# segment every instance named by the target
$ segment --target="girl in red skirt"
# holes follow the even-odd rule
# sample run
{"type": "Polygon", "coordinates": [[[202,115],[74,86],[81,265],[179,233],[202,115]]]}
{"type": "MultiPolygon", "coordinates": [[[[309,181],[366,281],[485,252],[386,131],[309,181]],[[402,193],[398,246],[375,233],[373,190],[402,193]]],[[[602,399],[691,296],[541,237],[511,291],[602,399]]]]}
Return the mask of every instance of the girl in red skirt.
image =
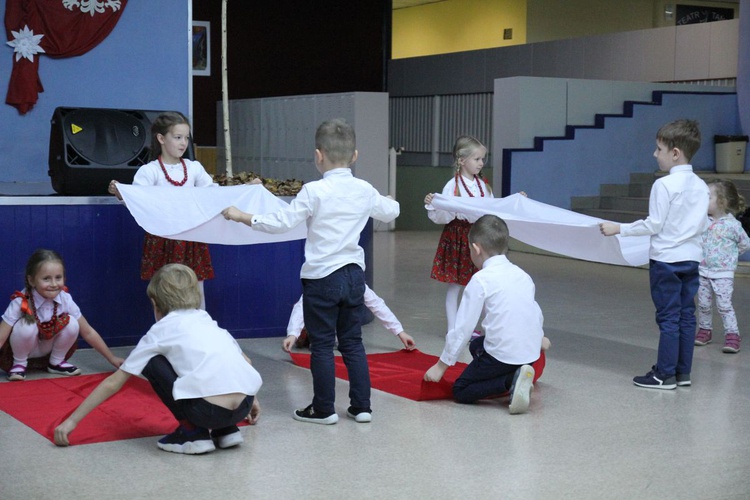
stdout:
{"type": "MultiPolygon", "coordinates": [[[[448,284],[445,306],[449,331],[453,329],[458,308],[460,292],[477,270],[471,260],[468,239],[471,224],[463,214],[434,209],[431,205],[433,194],[429,192],[424,199],[430,220],[438,224],[445,224],[435,256],[431,273],[431,278],[448,284]]],[[[476,138],[469,136],[459,136],[453,147],[453,155],[455,171],[454,177],[448,181],[442,191],[444,196],[493,197],[491,187],[481,175],[487,151],[486,147],[476,138]]]]}
{"type": "MultiPolygon", "coordinates": [[[[214,185],[213,179],[199,162],[181,158],[189,145],[190,127],[188,119],[179,112],[166,112],[159,115],[152,124],[151,162],[140,167],[134,176],[133,185],[148,186],[173,186],[177,188],[192,187],[205,187],[214,185]]],[[[207,244],[203,243],[168,239],[146,233],[141,264],[141,278],[148,281],[158,269],[169,263],[178,263],[186,265],[192,269],[198,277],[201,294],[201,308],[205,310],[205,301],[203,281],[215,277],[207,244]]],[[[117,181],[111,180],[108,191],[122,199],[117,188],[117,181]]]]}

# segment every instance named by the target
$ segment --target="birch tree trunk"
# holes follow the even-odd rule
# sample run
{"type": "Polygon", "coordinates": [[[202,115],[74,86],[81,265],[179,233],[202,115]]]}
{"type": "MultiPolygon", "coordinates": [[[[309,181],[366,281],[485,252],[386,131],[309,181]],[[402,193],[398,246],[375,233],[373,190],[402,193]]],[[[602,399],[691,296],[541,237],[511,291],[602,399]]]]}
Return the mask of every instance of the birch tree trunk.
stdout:
{"type": "Polygon", "coordinates": [[[222,54],[221,58],[222,64],[222,88],[223,126],[225,149],[225,164],[226,174],[229,179],[233,176],[231,146],[229,113],[228,94],[227,52],[227,0],[222,0],[222,54]]]}

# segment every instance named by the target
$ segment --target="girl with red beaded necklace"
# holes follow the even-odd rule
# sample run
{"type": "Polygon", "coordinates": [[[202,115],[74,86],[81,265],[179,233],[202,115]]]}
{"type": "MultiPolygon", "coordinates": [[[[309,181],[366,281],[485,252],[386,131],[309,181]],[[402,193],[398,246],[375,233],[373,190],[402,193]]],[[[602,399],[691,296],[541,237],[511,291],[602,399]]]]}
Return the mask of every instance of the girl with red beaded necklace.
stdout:
{"type": "MultiPolygon", "coordinates": [[[[148,186],[172,186],[177,188],[194,187],[206,187],[215,185],[211,176],[199,162],[181,158],[189,146],[190,124],[186,117],[179,112],[166,112],[159,115],[152,124],[151,162],[139,168],[134,177],[133,185],[148,186]]],[[[181,263],[191,268],[197,275],[202,298],[201,308],[205,310],[205,302],[203,280],[212,279],[214,275],[208,244],[168,239],[146,233],[144,243],[141,267],[141,279],[148,281],[159,268],[170,263],[181,263]]],[[[109,192],[122,199],[117,188],[117,182],[112,180],[109,186],[109,192]]]]}
{"type": "MultiPolygon", "coordinates": [[[[424,199],[430,220],[438,224],[445,224],[434,259],[430,278],[449,284],[445,302],[448,332],[453,328],[459,303],[460,291],[468,282],[477,269],[472,263],[469,249],[468,234],[472,224],[462,214],[433,209],[431,205],[433,194],[429,192],[424,199]]],[[[491,187],[481,175],[487,151],[486,147],[476,138],[469,136],[459,136],[456,141],[453,148],[455,175],[443,188],[442,194],[448,196],[493,197],[491,187]]]]}
{"type": "Polygon", "coordinates": [[[78,375],[82,370],[66,361],[75,351],[79,333],[87,343],[103,356],[117,369],[123,362],[123,358],[115,357],[101,337],[86,320],[65,287],[65,273],[62,258],[52,250],[38,249],[30,257],[26,266],[24,290],[14,293],[0,323],[0,367],[7,372],[9,381],[24,381],[28,367],[44,369],[51,373],[68,376],[78,375]]]}

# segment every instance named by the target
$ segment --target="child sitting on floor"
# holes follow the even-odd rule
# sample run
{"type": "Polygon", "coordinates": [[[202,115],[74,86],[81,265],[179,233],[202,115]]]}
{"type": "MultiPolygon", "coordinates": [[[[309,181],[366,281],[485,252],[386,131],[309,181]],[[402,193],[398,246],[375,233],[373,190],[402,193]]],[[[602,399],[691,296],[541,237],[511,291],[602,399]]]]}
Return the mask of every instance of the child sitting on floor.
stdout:
{"type": "Polygon", "coordinates": [[[130,376],[143,374],[149,381],[157,394],[179,422],[177,430],[157,442],[159,449],[176,453],[199,454],[213,451],[216,444],[220,448],[227,448],[241,444],[244,440],[236,424],[246,417],[252,425],[257,421],[260,409],[256,394],[262,383],[260,376],[229,332],[219,327],[204,310],[200,310],[201,295],[196,274],[187,266],[180,264],[168,264],[158,270],[148,285],[147,292],[153,306],[156,321],[116,372],[100,383],[72,414],[55,429],[54,436],[55,444],[66,447],[69,443],[68,436],[82,419],[100,404],[120,390],[130,376]]]}
{"type": "Polygon", "coordinates": [[[475,222],[470,231],[468,237],[472,261],[479,270],[472,277],[466,287],[458,310],[455,325],[447,334],[445,347],[439,361],[424,374],[424,381],[440,382],[448,367],[456,363],[460,352],[469,340],[477,322],[484,310],[483,328],[486,334],[473,342],[482,342],[481,348],[477,343],[472,345],[473,359],[453,385],[453,395],[458,403],[470,403],[510,391],[509,412],[514,415],[528,410],[535,372],[531,364],[539,358],[543,340],[543,315],[535,299],[535,286],[529,275],[507,259],[509,232],[505,222],[495,215],[484,215],[475,222]]]}

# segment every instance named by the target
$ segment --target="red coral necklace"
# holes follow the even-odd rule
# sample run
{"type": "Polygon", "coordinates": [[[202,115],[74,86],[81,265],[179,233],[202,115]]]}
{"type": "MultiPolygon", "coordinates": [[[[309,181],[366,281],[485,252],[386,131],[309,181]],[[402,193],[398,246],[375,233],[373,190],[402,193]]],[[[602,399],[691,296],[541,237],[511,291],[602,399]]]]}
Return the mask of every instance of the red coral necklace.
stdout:
{"type": "Polygon", "coordinates": [[[158,159],[159,164],[164,174],[167,181],[171,184],[175,186],[183,186],[187,181],[188,177],[186,164],[182,158],[179,159],[183,168],[183,175],[184,177],[182,181],[178,182],[172,179],[169,175],[162,161],[161,155],[158,159]]]}
{"type": "MultiPolygon", "coordinates": [[[[465,190],[468,193],[469,197],[474,197],[474,196],[470,190],[465,182],[463,175],[458,174],[458,175],[465,190]]],[[[474,179],[476,181],[478,189],[479,189],[480,197],[484,197],[484,192],[481,185],[480,178],[476,175],[475,174],[474,179]]]]}

